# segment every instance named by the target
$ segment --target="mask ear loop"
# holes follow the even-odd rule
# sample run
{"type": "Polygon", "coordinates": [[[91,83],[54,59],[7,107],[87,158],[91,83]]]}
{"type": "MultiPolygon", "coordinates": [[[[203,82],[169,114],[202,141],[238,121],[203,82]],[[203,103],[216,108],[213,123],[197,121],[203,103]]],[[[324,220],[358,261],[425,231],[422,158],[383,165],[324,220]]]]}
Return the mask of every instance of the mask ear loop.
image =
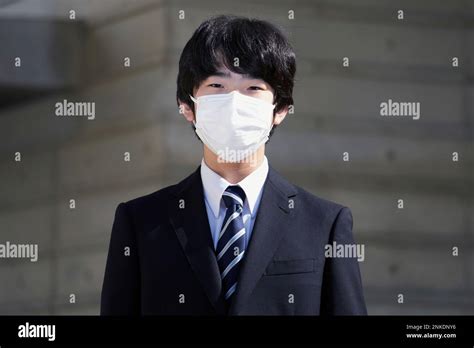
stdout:
{"type": "Polygon", "coordinates": [[[270,133],[272,129],[273,129],[275,125],[274,123],[275,113],[274,111],[276,107],[276,104],[271,104],[273,105],[272,112],[273,116],[272,114],[272,121],[271,126],[269,132],[270,133]]]}
{"type": "MultiPolygon", "coordinates": [[[[189,96],[193,102],[197,105],[198,103],[197,99],[196,99],[191,95],[189,95],[189,96]]],[[[195,114],[195,118],[192,122],[193,122],[193,124],[196,128],[196,121],[195,119],[196,119],[196,115],[195,114]]]]}

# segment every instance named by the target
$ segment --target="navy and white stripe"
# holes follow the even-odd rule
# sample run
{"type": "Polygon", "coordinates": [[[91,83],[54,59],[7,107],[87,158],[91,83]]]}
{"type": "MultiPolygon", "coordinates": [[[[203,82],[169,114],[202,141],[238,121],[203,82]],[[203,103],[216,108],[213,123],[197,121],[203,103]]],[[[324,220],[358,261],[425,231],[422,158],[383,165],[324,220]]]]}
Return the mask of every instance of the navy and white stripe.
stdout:
{"type": "Polygon", "coordinates": [[[226,213],[219,236],[216,251],[217,259],[221,274],[223,290],[224,296],[226,300],[230,300],[236,289],[239,273],[241,261],[245,252],[245,229],[242,216],[243,204],[245,200],[245,193],[241,187],[237,186],[228,186],[224,192],[222,198],[227,208],[226,213]]]}

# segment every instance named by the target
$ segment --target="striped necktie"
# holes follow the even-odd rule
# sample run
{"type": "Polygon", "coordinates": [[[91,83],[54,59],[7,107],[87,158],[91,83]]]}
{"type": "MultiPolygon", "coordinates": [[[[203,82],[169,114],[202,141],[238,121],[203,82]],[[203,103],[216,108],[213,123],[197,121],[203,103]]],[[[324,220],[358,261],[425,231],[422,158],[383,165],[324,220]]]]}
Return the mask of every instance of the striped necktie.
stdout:
{"type": "Polygon", "coordinates": [[[219,268],[221,273],[222,285],[224,296],[228,303],[236,289],[240,266],[245,250],[244,238],[245,230],[242,216],[243,204],[245,197],[245,193],[241,187],[237,186],[228,186],[224,192],[222,197],[227,208],[225,216],[219,235],[216,251],[219,268]]]}

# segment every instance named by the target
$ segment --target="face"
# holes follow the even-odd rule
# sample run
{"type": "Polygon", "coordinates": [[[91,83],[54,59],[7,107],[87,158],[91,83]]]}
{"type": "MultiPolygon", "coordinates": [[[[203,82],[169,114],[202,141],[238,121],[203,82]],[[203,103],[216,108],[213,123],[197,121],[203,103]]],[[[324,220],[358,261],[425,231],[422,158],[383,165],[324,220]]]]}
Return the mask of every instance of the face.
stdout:
{"type": "MultiPolygon", "coordinates": [[[[194,90],[193,97],[196,98],[204,95],[221,94],[229,93],[233,91],[237,91],[242,94],[252,97],[264,100],[271,103],[274,103],[274,90],[269,84],[262,80],[253,78],[250,76],[238,74],[231,71],[224,67],[219,69],[216,75],[210,76],[200,84],[200,86],[194,90]]],[[[181,103],[180,106],[183,114],[187,121],[192,122],[195,120],[195,116],[191,108],[186,103],[181,103]]],[[[274,126],[280,124],[286,116],[288,110],[286,107],[285,109],[275,114],[273,122],[274,126]]]]}

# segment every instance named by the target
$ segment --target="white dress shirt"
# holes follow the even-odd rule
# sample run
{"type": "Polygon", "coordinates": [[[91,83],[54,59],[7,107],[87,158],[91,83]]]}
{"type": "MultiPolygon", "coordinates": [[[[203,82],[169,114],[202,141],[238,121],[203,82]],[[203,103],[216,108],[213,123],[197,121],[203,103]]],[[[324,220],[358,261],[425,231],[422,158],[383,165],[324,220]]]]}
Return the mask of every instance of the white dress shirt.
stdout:
{"type": "Polygon", "coordinates": [[[238,185],[244,190],[246,197],[244,204],[242,213],[245,230],[245,249],[247,249],[261,198],[263,186],[267,177],[269,167],[266,155],[259,167],[237,184],[232,184],[223,178],[208,167],[202,158],[200,172],[203,185],[205,202],[210,228],[215,249],[217,245],[219,233],[225,216],[226,207],[222,199],[222,194],[229,185],[238,185]]]}

